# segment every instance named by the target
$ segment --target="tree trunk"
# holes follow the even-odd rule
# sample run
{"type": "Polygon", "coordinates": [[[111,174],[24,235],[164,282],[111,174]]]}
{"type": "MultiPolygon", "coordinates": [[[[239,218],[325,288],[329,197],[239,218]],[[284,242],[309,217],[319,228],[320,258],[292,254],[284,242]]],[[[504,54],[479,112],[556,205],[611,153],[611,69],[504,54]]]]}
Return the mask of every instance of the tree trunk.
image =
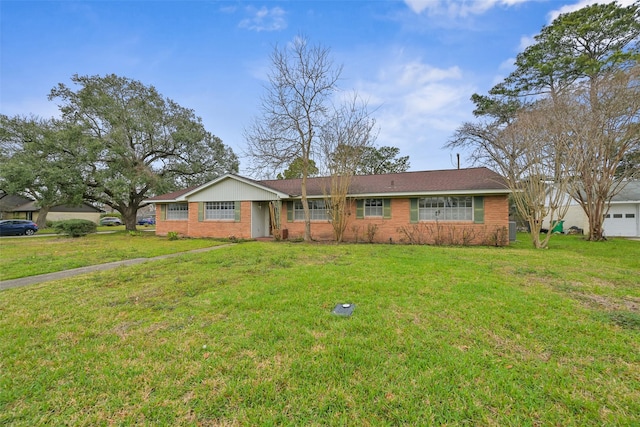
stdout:
{"type": "Polygon", "coordinates": [[[304,220],[305,224],[304,233],[304,241],[309,242],[311,241],[311,229],[310,216],[310,212],[308,204],[306,184],[306,176],[303,176],[302,180],[301,189],[301,201],[304,213],[304,220]]]}
{"type": "Polygon", "coordinates": [[[123,209],[120,212],[122,216],[122,219],[125,225],[125,229],[128,231],[137,231],[137,209],[132,208],[131,206],[128,206],[123,209]]]}
{"type": "Polygon", "coordinates": [[[49,212],[50,207],[46,207],[42,206],[39,211],[36,222],[39,228],[45,228],[46,226],[46,222],[47,216],[49,212]]]}
{"type": "Polygon", "coordinates": [[[587,239],[589,241],[602,241],[606,240],[603,227],[604,217],[602,202],[600,200],[596,200],[594,204],[596,206],[591,206],[592,209],[588,216],[589,228],[589,233],[587,239]]]}

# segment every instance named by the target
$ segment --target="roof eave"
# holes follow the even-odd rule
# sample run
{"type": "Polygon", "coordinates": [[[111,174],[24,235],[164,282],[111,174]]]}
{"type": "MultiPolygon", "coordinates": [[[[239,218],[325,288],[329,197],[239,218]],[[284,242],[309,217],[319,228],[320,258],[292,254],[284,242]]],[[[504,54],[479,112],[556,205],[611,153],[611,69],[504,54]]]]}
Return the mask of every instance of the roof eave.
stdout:
{"type": "MultiPolygon", "coordinates": [[[[490,190],[460,190],[448,191],[444,190],[416,192],[389,192],[385,193],[379,192],[366,193],[348,194],[347,198],[400,198],[419,197],[432,196],[481,195],[507,195],[513,192],[509,189],[494,189],[490,190]]],[[[307,198],[313,199],[322,198],[326,196],[317,194],[315,195],[308,195],[307,198]]],[[[291,195],[287,198],[294,199],[300,199],[302,195],[291,195]]]]}

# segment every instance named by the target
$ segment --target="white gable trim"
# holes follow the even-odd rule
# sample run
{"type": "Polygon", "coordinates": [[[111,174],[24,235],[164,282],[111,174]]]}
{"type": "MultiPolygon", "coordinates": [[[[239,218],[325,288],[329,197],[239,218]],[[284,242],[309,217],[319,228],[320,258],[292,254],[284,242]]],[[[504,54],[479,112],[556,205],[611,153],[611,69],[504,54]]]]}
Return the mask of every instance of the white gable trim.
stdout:
{"type": "Polygon", "coordinates": [[[288,195],[257,183],[251,180],[232,174],[226,174],[196,188],[180,196],[177,200],[196,202],[207,201],[241,201],[245,200],[249,201],[264,200],[264,201],[281,199],[290,197],[288,195]]]}

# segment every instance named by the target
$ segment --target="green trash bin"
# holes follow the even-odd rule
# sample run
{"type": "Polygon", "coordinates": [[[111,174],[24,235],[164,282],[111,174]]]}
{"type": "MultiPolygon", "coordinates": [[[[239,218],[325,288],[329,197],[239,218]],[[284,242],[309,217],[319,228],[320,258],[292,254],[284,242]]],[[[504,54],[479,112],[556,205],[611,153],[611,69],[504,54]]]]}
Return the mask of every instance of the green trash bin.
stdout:
{"type": "Polygon", "coordinates": [[[563,228],[564,224],[564,220],[559,220],[561,221],[555,221],[552,229],[552,233],[559,233],[563,234],[564,232],[563,228]]]}

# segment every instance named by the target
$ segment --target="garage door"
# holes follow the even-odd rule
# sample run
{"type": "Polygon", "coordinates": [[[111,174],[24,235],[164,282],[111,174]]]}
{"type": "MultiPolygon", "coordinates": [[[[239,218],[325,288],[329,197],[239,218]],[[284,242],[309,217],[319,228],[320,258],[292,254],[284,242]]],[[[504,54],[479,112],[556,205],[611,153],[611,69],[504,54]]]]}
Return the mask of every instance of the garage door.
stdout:
{"type": "Polygon", "coordinates": [[[640,236],[638,223],[639,221],[637,209],[636,205],[623,205],[617,206],[613,205],[610,209],[609,213],[605,216],[604,226],[605,236],[640,236]]]}

